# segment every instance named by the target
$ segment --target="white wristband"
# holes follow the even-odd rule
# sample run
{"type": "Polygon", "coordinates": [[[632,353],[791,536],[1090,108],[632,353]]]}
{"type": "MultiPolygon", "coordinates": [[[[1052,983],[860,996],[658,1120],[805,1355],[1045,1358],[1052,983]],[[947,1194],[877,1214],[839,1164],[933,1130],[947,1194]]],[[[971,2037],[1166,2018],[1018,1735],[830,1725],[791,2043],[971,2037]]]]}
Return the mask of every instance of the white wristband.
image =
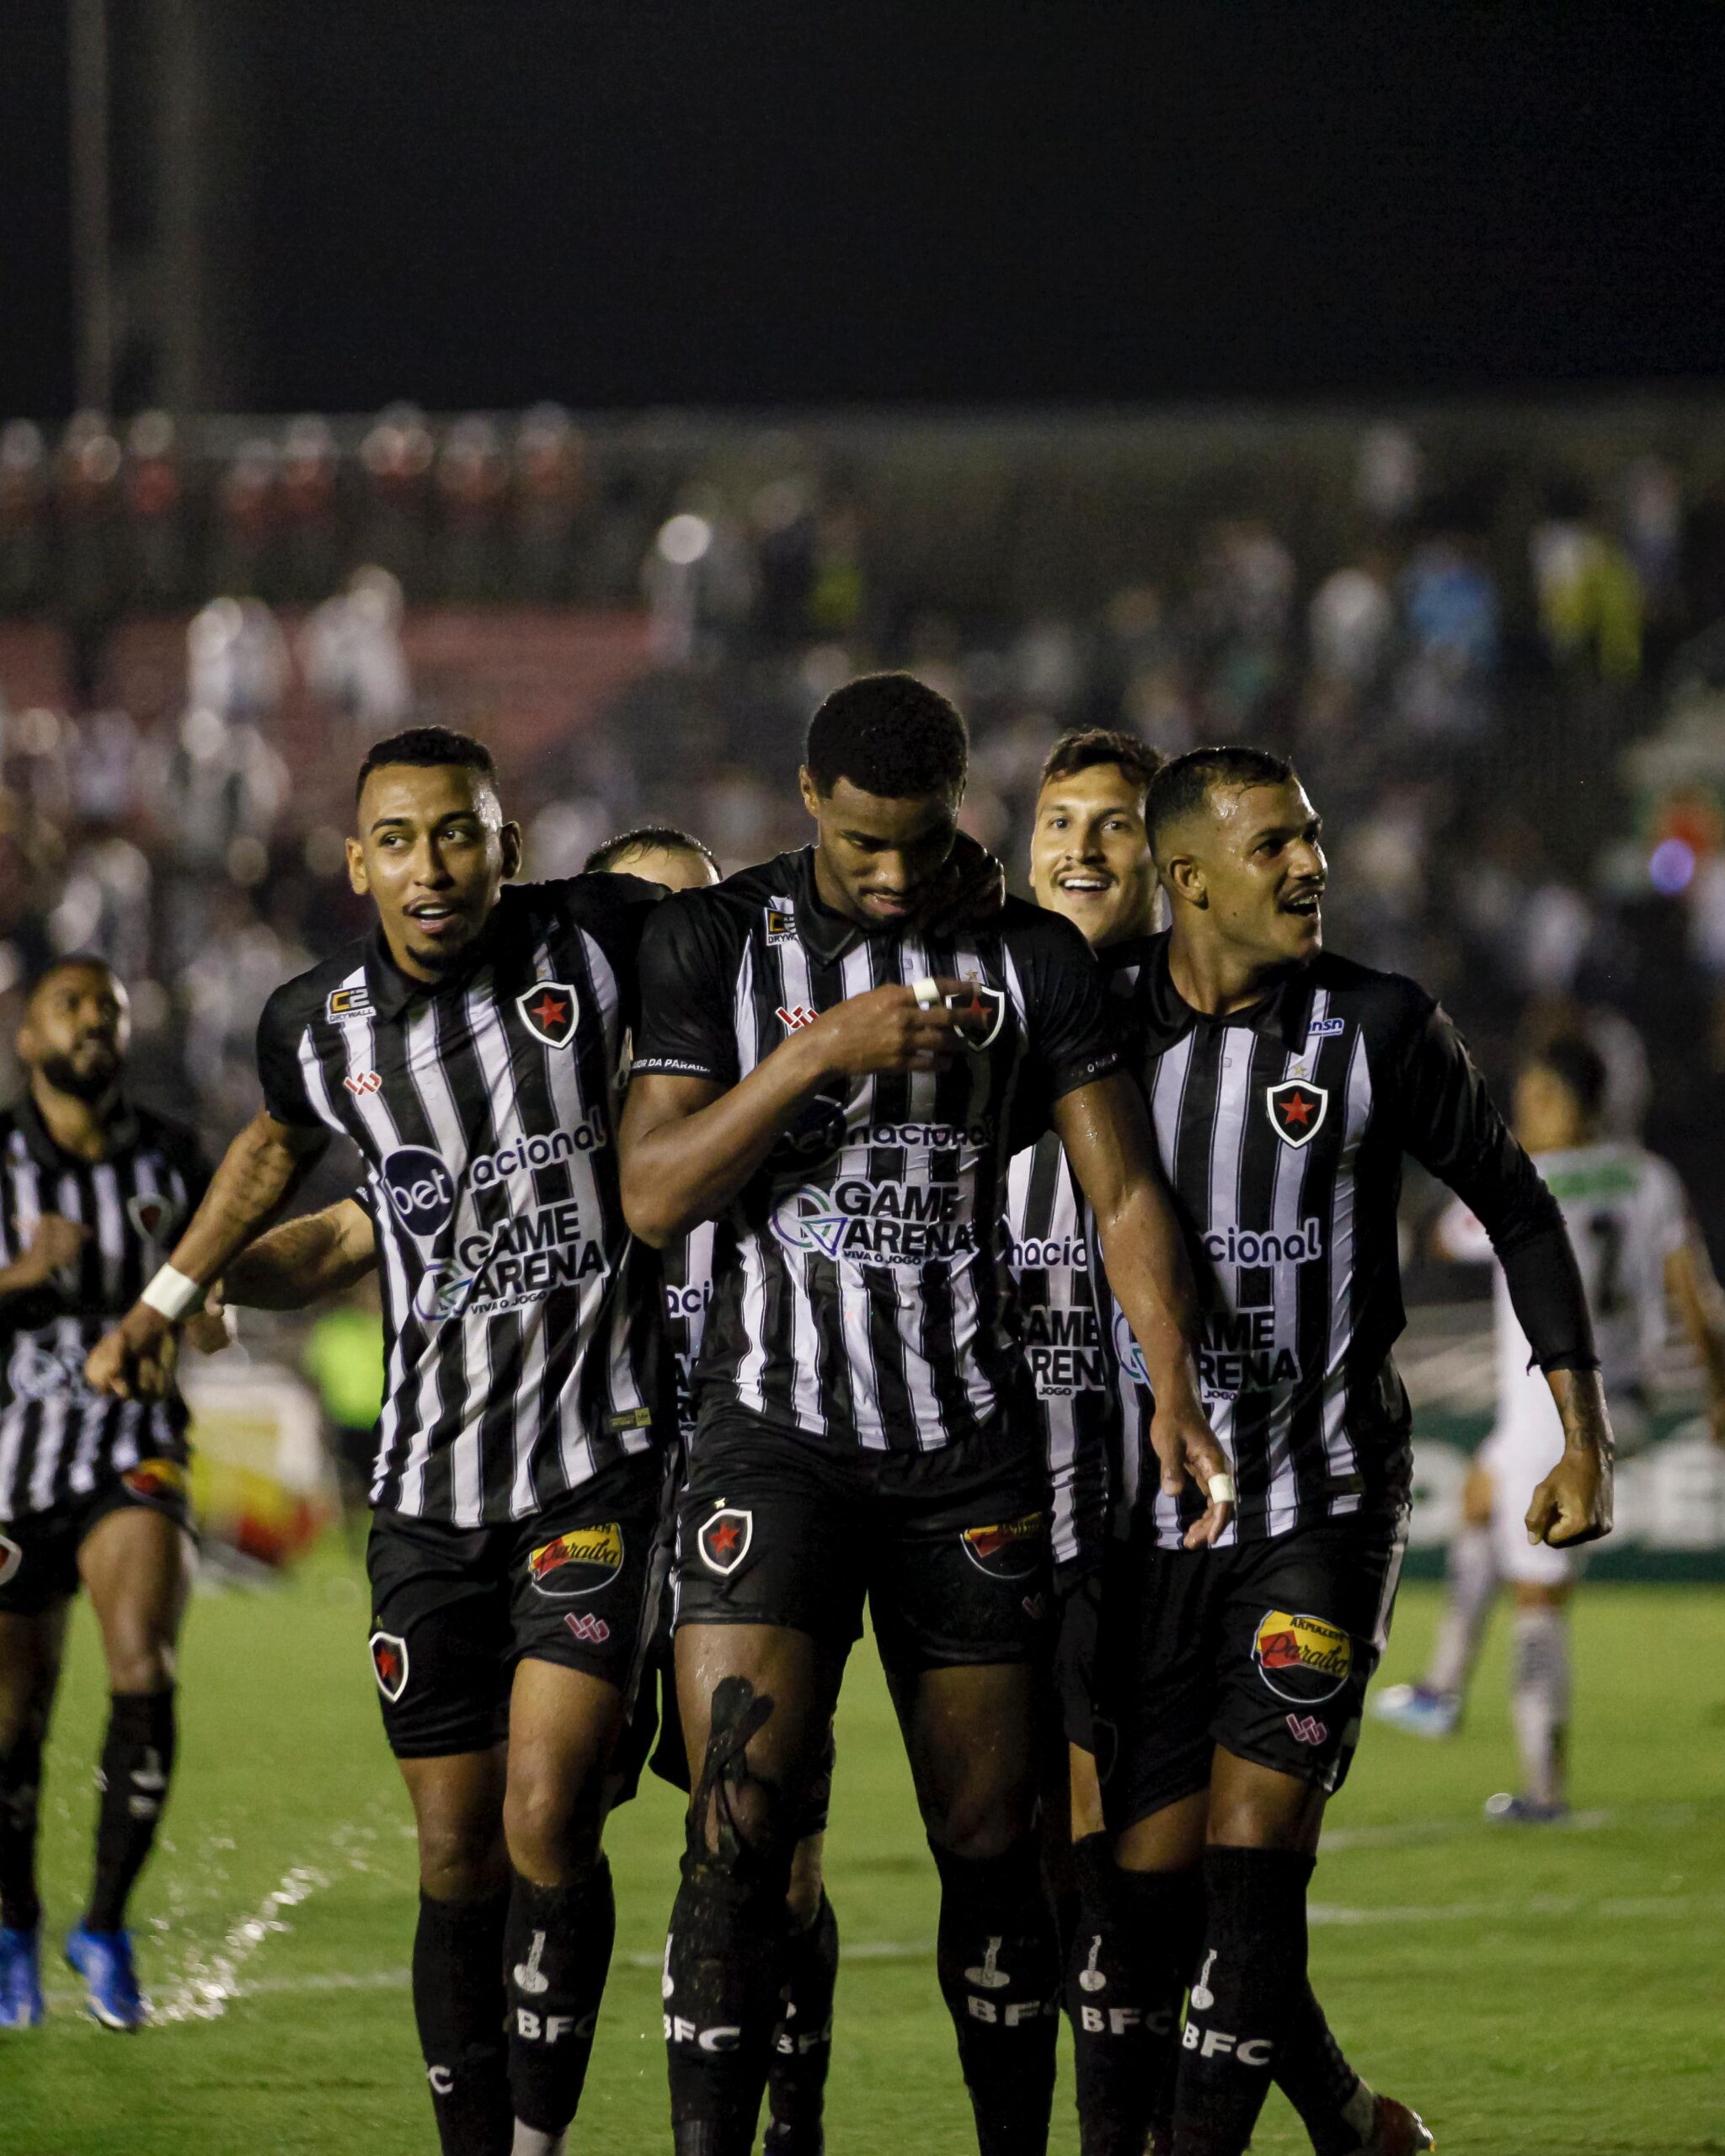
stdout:
{"type": "Polygon", "coordinates": [[[912,993],[918,1007],[924,1010],[933,1010],[940,1006],[942,998],[938,985],[932,976],[924,976],[912,983],[912,993]]]}
{"type": "Polygon", "coordinates": [[[140,1300],[173,1323],[202,1308],[206,1291],[202,1284],[169,1265],[163,1265],[142,1292],[140,1300]]]}

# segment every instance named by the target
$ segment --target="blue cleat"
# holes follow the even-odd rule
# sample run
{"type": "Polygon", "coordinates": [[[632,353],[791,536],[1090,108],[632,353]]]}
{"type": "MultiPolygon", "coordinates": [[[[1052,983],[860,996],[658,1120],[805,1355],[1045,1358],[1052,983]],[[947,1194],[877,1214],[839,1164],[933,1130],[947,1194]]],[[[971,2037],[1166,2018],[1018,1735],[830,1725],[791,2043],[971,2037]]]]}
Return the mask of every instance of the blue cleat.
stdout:
{"type": "Polygon", "coordinates": [[[0,1927],[0,2028],[24,2029],[39,2025],[45,2020],[45,2004],[40,1980],[38,1933],[0,1927]]]}
{"type": "Polygon", "coordinates": [[[1423,1685],[1400,1684],[1381,1689],[1371,1697],[1370,1710],[1375,1717],[1408,1733],[1431,1739],[1444,1739],[1454,1734],[1461,1721],[1461,1701],[1454,1695],[1438,1693],[1423,1685]]]}
{"type": "Polygon", "coordinates": [[[1570,1817],[1570,1808],[1566,1802],[1541,1801],[1525,1795],[1500,1792],[1487,1799],[1484,1808],[1487,1817],[1496,1822],[1514,1824],[1548,1825],[1562,1823],[1570,1817]]]}
{"type": "Polygon", "coordinates": [[[120,2032],[136,2032],[148,2017],[149,2002],[140,1992],[134,1967],[131,1936],[126,1930],[102,1934],[80,1925],[69,1934],[65,1945],[65,1960],[86,1981],[88,2013],[104,2027],[120,2032]]]}

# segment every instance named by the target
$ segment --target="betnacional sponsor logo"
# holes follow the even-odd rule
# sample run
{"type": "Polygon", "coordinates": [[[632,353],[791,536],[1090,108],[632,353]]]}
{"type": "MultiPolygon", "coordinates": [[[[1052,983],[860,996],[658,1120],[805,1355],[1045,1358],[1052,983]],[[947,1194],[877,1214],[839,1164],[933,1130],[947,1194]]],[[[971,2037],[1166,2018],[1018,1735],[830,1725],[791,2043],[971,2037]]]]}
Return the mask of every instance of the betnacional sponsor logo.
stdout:
{"type": "Polygon", "coordinates": [[[957,1182],[882,1181],[848,1178],[827,1189],[808,1184],[781,1201],[771,1217],[773,1233],[788,1249],[859,1265],[889,1267],[916,1266],[969,1258],[979,1247],[975,1222],[967,1214],[969,1192],[957,1182]]]}
{"type": "Polygon", "coordinates": [[[120,1481],[133,1497],[146,1503],[171,1503],[184,1499],[189,1489],[189,1472],[184,1463],[163,1458],[152,1458],[142,1460],[122,1473],[120,1481]]]}
{"type": "Polygon", "coordinates": [[[1233,1225],[1206,1231],[1202,1238],[1206,1254],[1214,1261],[1243,1267],[1258,1267],[1305,1264],[1324,1256],[1321,1223],[1317,1216],[1310,1216],[1296,1229],[1284,1232],[1242,1229],[1233,1225]]]}
{"type": "Polygon", "coordinates": [[[1065,1238],[1051,1237],[1044,1239],[1030,1238],[1009,1241],[1007,1261],[1015,1273],[1030,1269],[1087,1272],[1089,1268],[1089,1249],[1084,1239],[1076,1237],[1065,1238]]]}
{"type": "Polygon", "coordinates": [[[1036,1575],[1046,1550],[1045,1515],[1037,1511],[1006,1523],[976,1526],[961,1531],[960,1541],[968,1559],[991,1578],[1008,1582],[1025,1581],[1036,1575]]]}
{"type": "Polygon", "coordinates": [[[422,1240],[434,1235],[447,1223],[454,1209],[457,1185],[441,1155],[427,1148],[409,1145],[394,1150],[382,1160],[378,1171],[395,1214],[409,1233],[422,1240]]]}
{"type": "Polygon", "coordinates": [[[403,1637],[378,1630],[371,1635],[369,1647],[375,1676],[383,1696],[393,1704],[399,1701],[405,1689],[409,1677],[409,1662],[407,1645],[403,1637]]]}
{"type": "Polygon", "coordinates": [[[1306,1708],[1336,1695],[1349,1680],[1354,1670],[1354,1644],[1347,1633],[1321,1618],[1272,1609],[1265,1613],[1257,1626],[1253,1644],[1253,1660],[1265,1684],[1277,1697],[1306,1708]]]}
{"type": "Polygon", "coordinates": [[[531,1550],[528,1560],[529,1578],[537,1592],[553,1599],[575,1599],[598,1591],[616,1577],[623,1562],[624,1540],[620,1524],[611,1522],[585,1526],[569,1531],[531,1550]]]}

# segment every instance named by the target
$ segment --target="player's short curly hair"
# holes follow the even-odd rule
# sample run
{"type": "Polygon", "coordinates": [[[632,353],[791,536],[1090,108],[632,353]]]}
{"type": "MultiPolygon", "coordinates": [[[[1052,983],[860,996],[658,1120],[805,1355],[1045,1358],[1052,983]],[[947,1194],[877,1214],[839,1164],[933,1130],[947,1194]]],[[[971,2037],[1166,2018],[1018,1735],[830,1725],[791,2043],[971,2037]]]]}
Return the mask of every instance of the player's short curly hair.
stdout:
{"type": "Polygon", "coordinates": [[[1286,784],[1297,776],[1287,760],[1247,745],[1226,744],[1194,748],[1162,765],[1150,786],[1145,817],[1152,849],[1161,855],[1160,836],[1188,815],[1205,808],[1215,791],[1286,784]]]}
{"type": "Polygon", "coordinates": [[[1067,730],[1057,739],[1043,762],[1039,780],[1039,792],[1055,779],[1070,777],[1089,768],[1115,766],[1131,783],[1146,792],[1165,762],[1160,752],[1129,733],[1118,729],[1095,727],[1067,730]]]}
{"type": "Polygon", "coordinates": [[[368,777],[375,771],[384,766],[402,765],[425,768],[451,766],[477,771],[495,785],[495,766],[490,750],[475,738],[441,726],[421,726],[406,729],[377,743],[369,750],[360,767],[355,785],[356,802],[368,777]]]}
{"type": "Polygon", "coordinates": [[[873,797],[901,800],[962,795],[968,771],[968,734],[964,718],[945,696],[906,672],[893,671],[862,675],[841,686],[827,697],[814,714],[808,730],[805,764],[818,793],[828,795],[841,777],[873,797]]]}

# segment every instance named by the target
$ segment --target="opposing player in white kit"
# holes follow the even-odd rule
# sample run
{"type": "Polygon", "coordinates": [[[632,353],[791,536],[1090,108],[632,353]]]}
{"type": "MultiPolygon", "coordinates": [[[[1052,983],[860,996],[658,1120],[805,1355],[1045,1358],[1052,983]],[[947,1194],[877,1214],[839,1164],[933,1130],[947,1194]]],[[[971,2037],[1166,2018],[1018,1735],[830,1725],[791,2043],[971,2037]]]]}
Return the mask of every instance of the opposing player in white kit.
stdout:
{"type": "MultiPolygon", "coordinates": [[[[1564,1817],[1571,1678],[1567,1606],[1583,1555],[1533,1540],[1523,1518],[1530,1497],[1560,1456],[1563,1437],[1547,1385],[1535,1367],[1499,1270],[1496,1283],[1498,1418],[1468,1480],[1463,1525],[1451,1545],[1448,1598],[1430,1668],[1422,1683],[1387,1687],[1372,1703],[1378,1717],[1414,1734],[1443,1737],[1456,1729],[1487,1615],[1503,1582],[1514,1589],[1513,1716],[1523,1773],[1523,1790],[1492,1797],[1486,1808],[1493,1817],[1540,1823],[1564,1817]]],[[[1674,1304],[1703,1364],[1715,1435],[1725,1434],[1725,1308],[1675,1171],[1635,1143],[1602,1135],[1608,1071],[1595,1047],[1580,1038],[1558,1038],[1541,1047],[1523,1068],[1515,1087],[1515,1128],[1563,1212],[1585,1285],[1614,1431],[1622,1451],[1632,1451],[1646,1428],[1650,1364],[1665,1335],[1668,1304],[1674,1304]]],[[[1458,1203],[1439,1223],[1439,1247],[1456,1262],[1487,1262],[1492,1249],[1477,1222],[1458,1203]]]]}

